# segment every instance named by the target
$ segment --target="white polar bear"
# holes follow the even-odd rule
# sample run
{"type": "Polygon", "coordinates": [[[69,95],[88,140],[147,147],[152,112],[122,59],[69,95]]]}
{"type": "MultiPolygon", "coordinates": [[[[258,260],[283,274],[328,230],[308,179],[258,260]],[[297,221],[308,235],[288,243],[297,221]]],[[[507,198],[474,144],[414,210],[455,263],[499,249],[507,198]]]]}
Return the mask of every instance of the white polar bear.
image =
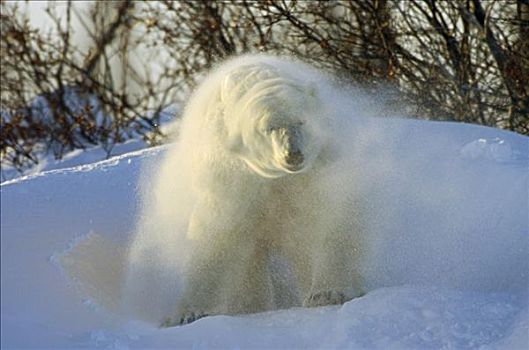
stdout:
{"type": "Polygon", "coordinates": [[[192,97],[185,111],[181,132],[181,148],[189,153],[193,193],[196,198],[190,219],[187,234],[192,243],[191,256],[186,272],[186,279],[175,317],[166,320],[165,325],[186,324],[206,315],[249,313],[275,308],[271,296],[270,259],[274,256],[283,257],[288,263],[304,306],[315,306],[341,303],[362,294],[362,279],[357,269],[362,250],[362,229],[354,208],[354,200],[345,190],[346,174],[337,174],[334,164],[339,161],[340,146],[334,134],[336,117],[326,109],[319,97],[318,79],[324,79],[323,75],[304,64],[274,57],[257,55],[240,57],[221,66],[206,79],[192,97]]]}

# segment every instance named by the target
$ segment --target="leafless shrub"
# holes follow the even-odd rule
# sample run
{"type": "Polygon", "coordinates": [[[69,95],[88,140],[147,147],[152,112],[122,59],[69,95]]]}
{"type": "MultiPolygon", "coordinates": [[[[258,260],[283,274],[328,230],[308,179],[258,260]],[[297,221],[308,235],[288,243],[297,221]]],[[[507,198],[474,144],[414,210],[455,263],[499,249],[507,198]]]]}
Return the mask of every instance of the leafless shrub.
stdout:
{"type": "Polygon", "coordinates": [[[162,136],[159,127],[160,116],[169,104],[184,101],[201,75],[217,62],[229,56],[249,52],[263,52],[293,55],[377,93],[383,86],[399,91],[397,97],[415,108],[410,113],[420,118],[460,121],[504,128],[529,136],[529,0],[462,0],[446,1],[424,0],[349,0],[321,1],[251,0],[179,1],[160,0],[145,2],[95,2],[88,13],[79,13],[70,1],[60,14],[50,1],[48,13],[56,28],[49,32],[31,27],[15,5],[2,2],[1,29],[2,82],[1,97],[2,136],[0,149],[3,163],[20,168],[38,161],[38,152],[52,152],[58,158],[68,150],[98,144],[110,151],[115,144],[130,138],[142,137],[149,143],[158,143],[162,136]],[[74,16],[83,23],[89,36],[88,49],[82,49],[72,38],[75,34],[72,22],[74,16]]]}
{"type": "Polygon", "coordinates": [[[46,12],[55,26],[48,31],[32,28],[17,4],[2,2],[0,53],[2,58],[1,81],[1,120],[2,126],[0,150],[3,166],[12,166],[21,170],[38,162],[40,155],[52,152],[57,159],[70,150],[100,145],[109,153],[114,145],[128,139],[142,137],[146,142],[156,143],[160,134],[157,129],[158,120],[166,104],[161,91],[153,88],[154,84],[150,78],[140,77],[132,65],[128,64],[128,54],[138,43],[132,43],[132,29],[137,21],[133,18],[134,3],[129,1],[114,3],[97,2],[86,16],[85,21],[95,24],[87,28],[89,49],[81,50],[78,43],[73,42],[72,20],[75,10],[72,2],[68,1],[60,13],[55,3],[49,1],[46,12]],[[143,87],[141,91],[130,89],[134,85],[143,87]]]}
{"type": "Polygon", "coordinates": [[[178,69],[174,71],[190,87],[194,86],[196,77],[217,61],[231,55],[247,52],[262,51],[296,56],[319,67],[333,72],[342,78],[371,89],[376,93],[380,87],[390,87],[399,91],[398,98],[415,107],[412,113],[415,117],[442,120],[460,121],[504,128],[529,135],[528,117],[529,111],[529,59],[527,39],[529,23],[529,3],[525,0],[509,0],[501,2],[474,0],[440,1],[408,0],[293,1],[277,0],[258,1],[172,2],[151,3],[150,20],[163,36],[162,44],[178,62],[178,69]]]}

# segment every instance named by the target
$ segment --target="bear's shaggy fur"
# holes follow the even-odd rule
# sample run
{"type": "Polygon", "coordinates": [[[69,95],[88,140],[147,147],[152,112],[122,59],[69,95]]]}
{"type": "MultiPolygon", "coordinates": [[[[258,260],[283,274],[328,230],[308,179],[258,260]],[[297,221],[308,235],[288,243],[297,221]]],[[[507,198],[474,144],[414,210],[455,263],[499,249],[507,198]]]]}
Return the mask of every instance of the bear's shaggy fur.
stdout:
{"type": "Polygon", "coordinates": [[[356,266],[362,250],[362,236],[353,199],[344,190],[345,174],[336,174],[334,163],[339,161],[339,142],[334,134],[336,118],[320,101],[318,83],[324,76],[303,63],[266,56],[243,56],[221,66],[205,80],[192,97],[185,111],[181,133],[181,149],[188,153],[189,163],[181,162],[180,166],[189,167],[192,178],[192,190],[195,200],[189,223],[187,235],[192,242],[191,257],[187,265],[186,280],[178,304],[176,316],[167,321],[166,325],[188,323],[204,315],[250,313],[274,308],[270,259],[275,256],[285,258],[304,306],[315,306],[340,303],[362,294],[362,283],[356,266]]]}

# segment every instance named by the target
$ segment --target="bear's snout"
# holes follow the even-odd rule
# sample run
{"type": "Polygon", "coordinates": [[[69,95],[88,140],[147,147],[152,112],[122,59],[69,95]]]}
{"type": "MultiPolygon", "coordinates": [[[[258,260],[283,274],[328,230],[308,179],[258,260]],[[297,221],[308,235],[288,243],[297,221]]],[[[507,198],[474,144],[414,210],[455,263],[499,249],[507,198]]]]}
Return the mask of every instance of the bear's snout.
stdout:
{"type": "Polygon", "coordinates": [[[285,158],[285,161],[289,167],[289,170],[293,170],[291,171],[298,170],[303,165],[304,159],[303,153],[300,150],[296,149],[296,150],[288,152],[285,158]]]}
{"type": "Polygon", "coordinates": [[[303,165],[305,158],[300,148],[300,144],[303,142],[302,138],[302,134],[299,126],[291,126],[284,129],[284,135],[286,139],[287,148],[284,160],[289,171],[297,171],[301,169],[303,165]]]}

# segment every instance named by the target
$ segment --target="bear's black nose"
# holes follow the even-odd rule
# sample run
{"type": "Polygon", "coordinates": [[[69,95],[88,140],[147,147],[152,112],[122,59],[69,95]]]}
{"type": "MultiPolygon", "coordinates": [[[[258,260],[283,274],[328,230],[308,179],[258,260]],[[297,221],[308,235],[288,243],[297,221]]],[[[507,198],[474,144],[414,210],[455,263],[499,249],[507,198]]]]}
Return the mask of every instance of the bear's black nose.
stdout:
{"type": "Polygon", "coordinates": [[[299,167],[302,163],[303,165],[304,157],[301,151],[297,150],[286,153],[287,154],[285,160],[288,165],[295,167],[299,167]]]}

